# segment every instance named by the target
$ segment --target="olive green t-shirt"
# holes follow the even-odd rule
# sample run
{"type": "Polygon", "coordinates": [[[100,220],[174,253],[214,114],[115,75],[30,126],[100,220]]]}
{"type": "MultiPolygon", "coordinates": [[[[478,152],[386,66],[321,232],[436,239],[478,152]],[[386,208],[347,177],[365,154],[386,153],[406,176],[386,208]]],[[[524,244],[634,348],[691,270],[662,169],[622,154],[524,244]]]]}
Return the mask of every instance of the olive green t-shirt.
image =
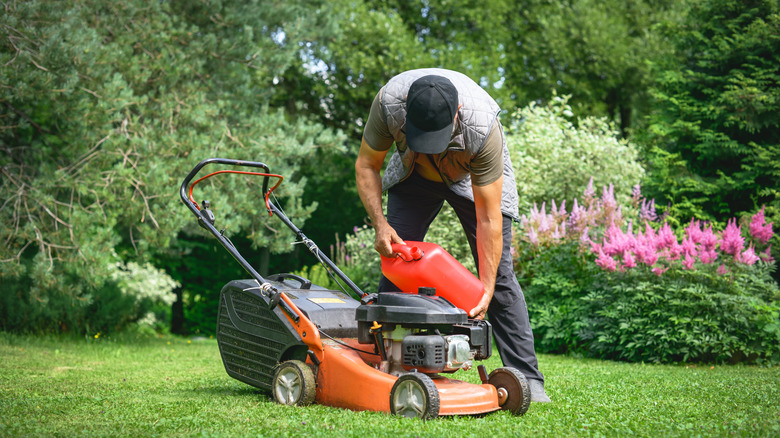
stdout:
{"type": "MultiPolygon", "coordinates": [[[[473,185],[484,186],[494,182],[503,174],[503,131],[499,120],[495,121],[482,148],[472,160],[470,164],[470,171],[473,185]]],[[[388,151],[395,141],[388,128],[386,118],[380,102],[381,90],[376,96],[371,106],[370,113],[364,128],[363,137],[369,147],[377,151],[388,151]]]]}

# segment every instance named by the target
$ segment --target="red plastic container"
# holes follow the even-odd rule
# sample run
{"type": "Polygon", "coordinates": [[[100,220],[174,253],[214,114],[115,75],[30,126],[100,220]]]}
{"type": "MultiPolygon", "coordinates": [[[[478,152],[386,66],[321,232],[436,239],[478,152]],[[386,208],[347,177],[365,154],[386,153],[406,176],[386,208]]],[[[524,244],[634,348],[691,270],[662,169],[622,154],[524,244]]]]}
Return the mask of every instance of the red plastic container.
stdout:
{"type": "Polygon", "coordinates": [[[394,258],[381,257],[381,266],[383,274],[403,292],[416,294],[419,287],[435,287],[437,296],[443,297],[458,307],[468,312],[478,304],[483,294],[483,288],[479,279],[439,245],[427,242],[406,241],[406,245],[398,244],[393,244],[392,249],[401,256],[394,258]]]}

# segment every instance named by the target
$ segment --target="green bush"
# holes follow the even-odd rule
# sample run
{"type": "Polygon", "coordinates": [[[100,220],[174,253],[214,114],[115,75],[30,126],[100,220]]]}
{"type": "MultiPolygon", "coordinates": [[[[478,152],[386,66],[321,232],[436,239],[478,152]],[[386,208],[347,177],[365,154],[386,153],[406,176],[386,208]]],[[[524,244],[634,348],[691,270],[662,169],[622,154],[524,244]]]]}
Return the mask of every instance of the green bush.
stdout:
{"type": "MultiPolygon", "coordinates": [[[[68,283],[78,283],[77,274],[71,272],[51,283],[40,286],[29,277],[3,279],[3,292],[0,296],[0,329],[7,331],[50,332],[70,332],[82,334],[94,334],[98,332],[114,332],[125,328],[132,323],[137,323],[143,329],[153,328],[158,329],[158,317],[176,298],[171,292],[178,284],[164,272],[148,264],[126,263],[118,261],[109,266],[110,276],[98,287],[83,284],[80,289],[81,295],[76,298],[67,287],[68,283]]],[[[114,260],[119,258],[114,254],[114,260]]]]}
{"type": "Polygon", "coordinates": [[[567,97],[553,96],[547,106],[537,106],[533,103],[513,113],[508,123],[506,138],[513,164],[520,198],[521,212],[535,203],[550,199],[572,199],[583,185],[593,176],[597,185],[614,184],[618,193],[630,193],[631,187],[640,182],[645,173],[638,161],[637,147],[625,140],[620,140],[618,132],[605,118],[586,117],[578,120],[576,126],[572,120],[574,116],[567,97]]]}

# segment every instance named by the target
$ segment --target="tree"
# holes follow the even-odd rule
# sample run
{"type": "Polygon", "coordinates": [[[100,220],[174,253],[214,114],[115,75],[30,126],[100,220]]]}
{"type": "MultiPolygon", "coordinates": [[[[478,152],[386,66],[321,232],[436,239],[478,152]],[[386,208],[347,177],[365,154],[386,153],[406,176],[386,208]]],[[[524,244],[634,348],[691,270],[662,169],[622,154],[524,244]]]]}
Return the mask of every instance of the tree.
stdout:
{"type": "Polygon", "coordinates": [[[666,56],[665,44],[653,30],[655,25],[669,15],[677,14],[670,0],[524,0],[517,2],[515,13],[508,16],[504,26],[511,31],[507,47],[506,84],[514,88],[516,101],[520,101],[522,106],[529,101],[546,101],[554,89],[561,95],[571,95],[571,103],[577,113],[583,116],[606,116],[617,123],[623,136],[627,136],[631,128],[641,125],[641,119],[648,112],[646,88],[650,80],[650,70],[646,61],[666,56]]]}
{"type": "Polygon", "coordinates": [[[694,216],[702,219],[723,221],[732,215],[755,211],[766,203],[768,217],[780,224],[780,94],[780,6],[776,0],[706,0],[694,4],[683,23],[667,25],[666,33],[674,44],[677,56],[659,64],[653,92],[656,109],[650,117],[649,132],[657,147],[652,157],[651,184],[657,192],[656,197],[672,204],[672,214],[678,217],[694,216]]]}
{"type": "MultiPolygon", "coordinates": [[[[306,179],[295,178],[301,162],[310,158],[316,146],[337,148],[344,138],[300,115],[292,118],[282,109],[268,105],[277,91],[273,83],[298,56],[297,44],[283,44],[300,37],[309,20],[300,5],[283,2],[115,2],[100,0],[65,4],[43,0],[5,4],[0,23],[0,86],[3,90],[0,136],[0,200],[0,237],[5,244],[0,249],[0,272],[4,285],[0,317],[22,310],[28,317],[17,329],[69,330],[80,331],[116,328],[110,321],[95,326],[93,315],[107,312],[100,295],[113,287],[112,275],[124,260],[146,260],[167,248],[179,233],[201,233],[177,197],[177,189],[184,175],[201,159],[217,155],[262,161],[289,180],[278,190],[288,215],[301,224],[317,206],[300,200],[306,179]]],[[[290,251],[290,235],[265,225],[258,184],[241,178],[225,178],[204,188],[202,195],[211,198],[223,229],[247,234],[253,245],[278,253],[290,251]]],[[[145,309],[128,310],[131,319],[140,317],[145,309]]]]}

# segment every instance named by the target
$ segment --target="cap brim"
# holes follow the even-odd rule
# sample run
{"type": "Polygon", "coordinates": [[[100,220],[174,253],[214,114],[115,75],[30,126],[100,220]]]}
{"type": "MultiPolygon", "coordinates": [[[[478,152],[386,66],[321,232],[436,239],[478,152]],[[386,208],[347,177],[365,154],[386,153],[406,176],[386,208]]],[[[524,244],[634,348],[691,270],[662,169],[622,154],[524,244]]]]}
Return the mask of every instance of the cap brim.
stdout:
{"type": "Polygon", "coordinates": [[[406,127],[406,138],[407,146],[415,152],[427,154],[438,154],[444,152],[449,144],[452,136],[454,123],[436,131],[427,131],[421,130],[416,127],[407,120],[406,127]]]}

